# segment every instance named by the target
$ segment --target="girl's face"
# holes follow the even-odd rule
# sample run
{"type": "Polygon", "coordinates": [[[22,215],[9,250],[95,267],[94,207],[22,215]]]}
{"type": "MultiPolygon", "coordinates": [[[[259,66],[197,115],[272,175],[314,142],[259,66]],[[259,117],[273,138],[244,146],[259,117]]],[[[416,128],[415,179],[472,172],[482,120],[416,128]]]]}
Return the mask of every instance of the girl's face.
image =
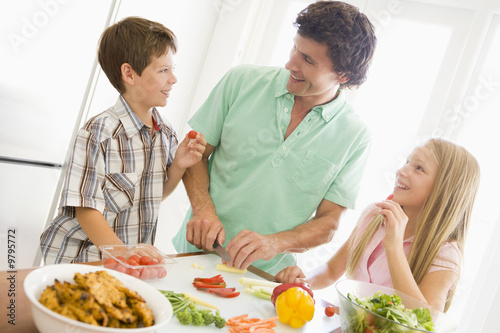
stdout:
{"type": "Polygon", "coordinates": [[[429,149],[425,145],[417,148],[410,154],[406,164],[397,171],[396,176],[396,180],[393,194],[394,194],[393,200],[406,208],[414,208],[419,210],[429,196],[438,171],[438,166],[429,149]]]}

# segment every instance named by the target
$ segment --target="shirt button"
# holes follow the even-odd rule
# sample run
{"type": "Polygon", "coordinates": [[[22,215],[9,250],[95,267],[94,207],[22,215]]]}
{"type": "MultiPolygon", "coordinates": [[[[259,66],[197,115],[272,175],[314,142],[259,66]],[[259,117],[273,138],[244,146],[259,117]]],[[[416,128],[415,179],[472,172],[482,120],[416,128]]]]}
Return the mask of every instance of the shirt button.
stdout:
{"type": "Polygon", "coordinates": [[[290,99],[292,97],[290,96],[292,95],[288,94],[285,96],[290,99]]]}
{"type": "Polygon", "coordinates": [[[284,145],[282,149],[285,151],[287,149],[286,145],[285,147],[284,145]]]}
{"type": "Polygon", "coordinates": [[[328,121],[330,119],[330,115],[326,115],[325,117],[328,121]]]}
{"type": "Polygon", "coordinates": [[[284,108],[284,112],[288,112],[289,109],[288,108],[284,108]]]}

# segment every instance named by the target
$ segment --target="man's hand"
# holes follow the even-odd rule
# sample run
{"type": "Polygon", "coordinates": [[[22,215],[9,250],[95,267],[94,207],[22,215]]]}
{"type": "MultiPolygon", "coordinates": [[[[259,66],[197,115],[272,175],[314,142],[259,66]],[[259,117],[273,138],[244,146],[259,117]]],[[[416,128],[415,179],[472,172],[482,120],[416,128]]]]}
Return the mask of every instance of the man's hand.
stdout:
{"type": "Polygon", "coordinates": [[[258,259],[270,260],[280,253],[277,247],[277,239],[274,234],[265,236],[249,230],[243,230],[235,236],[228,244],[226,248],[231,257],[231,262],[225,262],[228,266],[240,269],[245,269],[258,259]]]}
{"type": "Polygon", "coordinates": [[[212,251],[214,242],[217,239],[220,244],[224,244],[225,240],[225,232],[222,224],[216,215],[211,216],[195,216],[187,223],[186,240],[197,247],[198,249],[202,249],[206,251],[212,251]]]}

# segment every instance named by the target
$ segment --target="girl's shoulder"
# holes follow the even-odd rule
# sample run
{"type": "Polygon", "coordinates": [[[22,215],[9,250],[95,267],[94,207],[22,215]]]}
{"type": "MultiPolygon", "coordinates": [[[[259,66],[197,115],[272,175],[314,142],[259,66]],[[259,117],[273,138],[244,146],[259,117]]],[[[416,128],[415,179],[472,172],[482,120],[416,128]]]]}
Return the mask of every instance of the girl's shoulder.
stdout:
{"type": "Polygon", "coordinates": [[[460,270],[462,259],[462,254],[456,242],[452,241],[453,242],[447,242],[442,245],[434,261],[429,269],[429,273],[434,271],[445,270],[449,270],[454,271],[458,273],[460,270]]]}
{"type": "Polygon", "coordinates": [[[367,224],[378,214],[379,210],[379,208],[374,204],[376,203],[371,203],[363,210],[358,220],[357,225],[358,226],[363,226],[367,224]]]}

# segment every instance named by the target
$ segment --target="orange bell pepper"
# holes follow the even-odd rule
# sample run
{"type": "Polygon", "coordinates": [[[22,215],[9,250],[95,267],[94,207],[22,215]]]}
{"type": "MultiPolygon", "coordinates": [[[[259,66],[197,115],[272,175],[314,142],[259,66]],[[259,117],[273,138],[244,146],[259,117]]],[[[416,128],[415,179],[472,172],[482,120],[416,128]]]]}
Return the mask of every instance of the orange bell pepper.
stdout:
{"type": "Polygon", "coordinates": [[[314,300],[308,292],[299,287],[294,287],[286,290],[279,295],[276,300],[276,311],[280,322],[287,324],[294,328],[300,328],[313,318],[314,314],[315,306],[314,300]]]}

